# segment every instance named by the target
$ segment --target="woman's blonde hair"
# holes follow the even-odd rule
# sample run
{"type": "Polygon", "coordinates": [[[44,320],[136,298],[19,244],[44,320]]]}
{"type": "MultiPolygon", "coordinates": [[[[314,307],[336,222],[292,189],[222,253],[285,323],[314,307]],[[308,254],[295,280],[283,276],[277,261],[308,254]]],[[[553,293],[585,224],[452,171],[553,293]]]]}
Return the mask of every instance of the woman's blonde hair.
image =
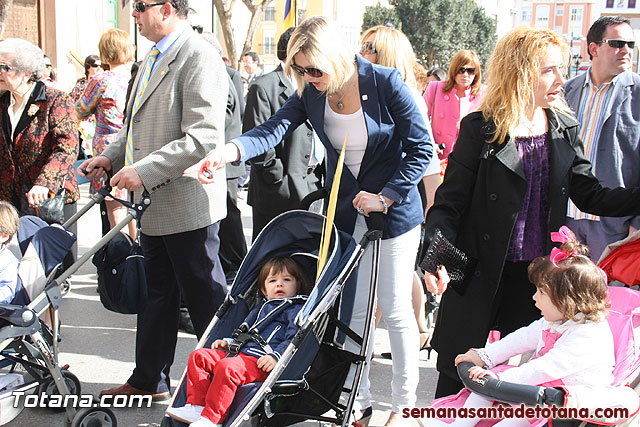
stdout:
{"type": "Polygon", "coordinates": [[[285,65],[285,73],[296,77],[298,89],[298,95],[302,95],[306,83],[304,76],[300,75],[291,68],[291,64],[295,63],[294,58],[298,53],[303,53],[312,65],[327,75],[328,81],[327,94],[333,94],[345,84],[354,71],[354,53],[340,33],[330,26],[326,18],[319,16],[314,16],[304,20],[294,31],[287,46],[287,59],[285,65]]]}
{"type": "MultiPolygon", "coordinates": [[[[489,61],[487,72],[487,90],[480,110],[487,121],[492,120],[497,128],[490,142],[504,143],[510,130],[519,124],[534,101],[534,90],[540,74],[540,63],[547,50],[551,46],[558,46],[562,51],[564,64],[568,59],[568,47],[566,41],[557,33],[548,29],[524,26],[511,30],[499,40],[489,61]]],[[[570,113],[564,97],[560,96],[550,106],[555,110],[570,113]]]]}
{"type": "Polygon", "coordinates": [[[400,73],[405,83],[409,86],[417,89],[417,84],[414,72],[415,56],[413,49],[409,40],[404,33],[399,30],[381,25],[368,28],[362,35],[361,40],[362,44],[372,35],[374,35],[373,44],[377,54],[377,64],[389,67],[396,68],[400,73]]]}
{"type": "Polygon", "coordinates": [[[443,92],[448,92],[455,88],[455,78],[460,68],[468,64],[472,64],[473,68],[475,68],[475,75],[471,85],[471,95],[475,97],[479,94],[482,84],[482,72],[479,59],[476,53],[471,50],[462,50],[457,52],[451,61],[448,71],[448,76],[443,89],[443,92]]]}
{"type": "Polygon", "coordinates": [[[550,256],[540,257],[533,260],[528,268],[528,276],[530,281],[549,296],[553,304],[563,315],[565,319],[579,320],[577,316],[580,312],[584,315],[584,319],[590,321],[597,321],[607,314],[610,306],[608,299],[608,288],[606,274],[591,261],[588,256],[588,248],[584,245],[577,242],[567,241],[558,248],[566,254],[566,258],[554,262],[550,256]]]}
{"type": "Polygon", "coordinates": [[[121,65],[133,61],[133,57],[135,50],[135,48],[131,41],[128,33],[119,29],[114,28],[108,30],[102,34],[99,43],[100,60],[104,63],[112,65],[121,65]]]}

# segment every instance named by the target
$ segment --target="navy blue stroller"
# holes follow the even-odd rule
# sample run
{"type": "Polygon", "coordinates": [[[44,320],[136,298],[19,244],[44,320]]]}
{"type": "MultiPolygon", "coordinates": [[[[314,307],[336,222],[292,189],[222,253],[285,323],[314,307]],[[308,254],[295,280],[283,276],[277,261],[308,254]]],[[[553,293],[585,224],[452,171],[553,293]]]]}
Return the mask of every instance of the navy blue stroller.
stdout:
{"type": "MultiPolygon", "coordinates": [[[[328,259],[315,287],[295,320],[300,329],[264,383],[252,383],[239,387],[224,426],[237,426],[246,423],[268,426],[285,426],[309,419],[334,423],[343,426],[348,425],[366,354],[371,322],[367,322],[362,337],[348,327],[353,306],[358,263],[368,246],[373,242],[374,254],[367,318],[371,319],[375,309],[374,305],[377,282],[377,271],[381,225],[366,233],[358,245],[349,234],[333,229],[328,259]],[[360,352],[356,354],[343,350],[343,344],[347,336],[360,345],[360,352]],[[349,371],[355,365],[353,382],[346,390],[344,386],[349,371]],[[344,391],[347,397],[340,399],[344,391]]],[[[275,256],[289,255],[304,266],[313,284],[315,280],[317,257],[324,217],[307,211],[292,211],[279,215],[267,225],[257,238],[240,268],[231,290],[196,348],[210,347],[214,340],[232,336],[232,332],[241,324],[250,310],[258,302],[257,276],[263,264],[275,256]]],[[[186,371],[171,401],[170,407],[182,407],[186,402],[186,371]]],[[[161,425],[180,427],[186,425],[165,415],[161,425]]]]}

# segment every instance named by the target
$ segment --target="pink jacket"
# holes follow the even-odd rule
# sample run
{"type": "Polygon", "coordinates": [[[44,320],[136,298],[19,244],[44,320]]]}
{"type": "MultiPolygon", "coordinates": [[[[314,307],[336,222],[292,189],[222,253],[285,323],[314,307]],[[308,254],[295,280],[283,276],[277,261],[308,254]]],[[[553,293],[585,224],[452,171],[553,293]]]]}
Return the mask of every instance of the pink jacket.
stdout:
{"type": "Polygon", "coordinates": [[[433,133],[436,145],[445,144],[444,152],[439,156],[441,160],[446,158],[452,150],[458,134],[461,119],[478,108],[486,88],[483,84],[477,97],[470,95],[471,88],[468,89],[464,98],[459,99],[455,91],[455,87],[448,93],[442,92],[446,81],[431,82],[427,87],[424,96],[427,105],[433,133]]]}

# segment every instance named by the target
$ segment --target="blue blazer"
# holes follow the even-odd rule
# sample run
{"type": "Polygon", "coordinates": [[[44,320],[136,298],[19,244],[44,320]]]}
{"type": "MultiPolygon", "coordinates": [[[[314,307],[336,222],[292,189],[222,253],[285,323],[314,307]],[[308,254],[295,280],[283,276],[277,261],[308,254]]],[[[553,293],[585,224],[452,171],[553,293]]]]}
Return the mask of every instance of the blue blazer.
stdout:
{"type": "MultiPolygon", "coordinates": [[[[383,239],[399,236],[423,222],[424,214],[417,186],[424,173],[433,153],[429,135],[423,117],[418,108],[410,89],[406,86],[397,70],[372,64],[361,57],[356,55],[360,96],[368,134],[368,141],[358,176],[354,177],[347,168],[343,168],[335,222],[337,228],[351,234],[354,229],[357,213],[352,204],[353,198],[361,190],[376,194],[380,193],[394,201],[385,220],[383,239]]],[[[324,114],[326,95],[311,85],[306,85],[301,97],[295,94],[267,121],[232,141],[238,146],[243,161],[263,153],[277,144],[308,119],[327,150],[326,162],[327,172],[324,186],[330,190],[336,169],[339,153],[331,144],[325,132],[324,114]]]]}
{"type": "MultiPolygon", "coordinates": [[[[621,187],[627,188],[640,186],[640,76],[630,71],[619,74],[613,89],[612,99],[605,113],[606,117],[598,140],[594,174],[603,186],[612,188],[621,187]]],[[[630,225],[640,229],[640,217],[636,216],[616,217],[601,217],[601,223],[605,232],[609,234],[627,234],[630,225]]],[[[568,104],[576,114],[588,71],[564,83],[564,87],[568,104]]]]}

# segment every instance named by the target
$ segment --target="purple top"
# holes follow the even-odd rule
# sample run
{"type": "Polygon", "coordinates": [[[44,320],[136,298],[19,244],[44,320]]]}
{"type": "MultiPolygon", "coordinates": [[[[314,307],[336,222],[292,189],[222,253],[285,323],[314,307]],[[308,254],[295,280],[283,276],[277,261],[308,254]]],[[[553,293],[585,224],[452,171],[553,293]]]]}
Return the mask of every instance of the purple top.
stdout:
{"type": "Polygon", "coordinates": [[[545,254],[545,244],[547,233],[547,219],[549,211],[548,193],[549,181],[549,165],[548,134],[529,137],[515,137],[514,139],[528,185],[511,237],[506,260],[512,262],[530,261],[545,254]]]}

